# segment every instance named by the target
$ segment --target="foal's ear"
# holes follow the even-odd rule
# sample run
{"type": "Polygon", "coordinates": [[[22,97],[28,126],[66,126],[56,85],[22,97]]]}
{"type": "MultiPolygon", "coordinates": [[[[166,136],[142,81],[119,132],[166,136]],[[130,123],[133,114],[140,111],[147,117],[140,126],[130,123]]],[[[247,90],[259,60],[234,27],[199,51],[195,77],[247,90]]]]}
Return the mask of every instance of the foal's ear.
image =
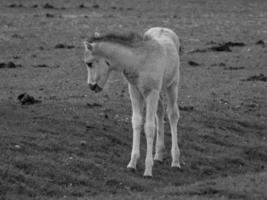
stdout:
{"type": "Polygon", "coordinates": [[[87,41],[84,41],[83,43],[86,51],[92,51],[93,47],[93,45],[87,41]]]}

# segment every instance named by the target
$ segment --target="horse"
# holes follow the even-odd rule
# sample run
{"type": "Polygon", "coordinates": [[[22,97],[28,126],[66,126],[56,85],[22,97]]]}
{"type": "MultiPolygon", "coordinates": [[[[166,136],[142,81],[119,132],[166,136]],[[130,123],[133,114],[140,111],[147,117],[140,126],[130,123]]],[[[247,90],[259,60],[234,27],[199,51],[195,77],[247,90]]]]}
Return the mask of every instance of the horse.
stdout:
{"type": "Polygon", "coordinates": [[[121,72],[128,82],[128,86],[132,109],[132,117],[133,139],[132,145],[131,158],[127,168],[132,170],[136,170],[136,165],[140,155],[140,133],[144,125],[147,147],[145,165],[144,177],[152,177],[152,172],[153,162],[155,161],[162,162],[165,149],[164,138],[164,119],[165,111],[163,101],[163,96],[167,96],[167,108],[166,110],[171,130],[172,142],[171,152],[172,160],[171,167],[180,168],[180,150],[178,145],[177,130],[177,124],[180,116],[177,102],[180,72],[179,73],[180,59],[179,54],[180,44],[178,36],[169,28],[155,27],[146,31],[143,36],[136,33],[124,34],[118,34],[110,33],[102,35],[97,34],[89,38],[84,41],[85,52],[84,53],[84,61],[86,65],[88,74],[87,82],[91,90],[97,93],[101,91],[106,83],[111,72],[114,71],[121,72]],[[153,161],[153,144],[156,131],[156,139],[154,161],[153,161]],[[145,116],[145,123],[143,122],[145,116]]]}

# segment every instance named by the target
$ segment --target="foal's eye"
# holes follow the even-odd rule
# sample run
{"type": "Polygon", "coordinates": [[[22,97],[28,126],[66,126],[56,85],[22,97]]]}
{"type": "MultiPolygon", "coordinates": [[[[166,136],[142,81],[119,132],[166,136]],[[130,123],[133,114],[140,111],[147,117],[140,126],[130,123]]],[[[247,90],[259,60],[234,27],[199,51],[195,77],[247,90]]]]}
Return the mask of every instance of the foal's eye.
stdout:
{"type": "Polygon", "coordinates": [[[89,68],[92,68],[93,64],[92,66],[92,62],[88,62],[90,63],[86,63],[89,68]]]}

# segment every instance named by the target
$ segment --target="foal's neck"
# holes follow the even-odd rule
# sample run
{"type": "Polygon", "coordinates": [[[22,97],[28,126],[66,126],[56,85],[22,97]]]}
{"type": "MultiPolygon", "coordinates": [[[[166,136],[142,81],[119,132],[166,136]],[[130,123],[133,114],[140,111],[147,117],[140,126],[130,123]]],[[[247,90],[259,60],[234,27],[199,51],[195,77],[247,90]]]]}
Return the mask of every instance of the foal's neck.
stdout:
{"type": "Polygon", "coordinates": [[[142,48],[124,46],[119,44],[108,42],[100,42],[96,47],[95,52],[101,56],[102,56],[108,59],[113,63],[115,72],[116,71],[122,72],[125,70],[130,70],[135,67],[138,66],[141,60],[144,55],[144,53],[142,53],[142,48]]]}

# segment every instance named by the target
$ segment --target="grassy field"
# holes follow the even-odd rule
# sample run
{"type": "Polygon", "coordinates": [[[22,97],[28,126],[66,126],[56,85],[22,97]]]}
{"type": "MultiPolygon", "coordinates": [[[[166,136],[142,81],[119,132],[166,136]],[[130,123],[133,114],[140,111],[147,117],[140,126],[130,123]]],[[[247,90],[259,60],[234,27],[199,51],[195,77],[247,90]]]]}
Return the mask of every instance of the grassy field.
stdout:
{"type": "Polygon", "coordinates": [[[61,199],[171,199],[192,200],[221,199],[267,199],[266,187],[267,183],[266,165],[267,161],[267,41],[267,2],[263,0],[223,0],[165,0],[135,0],[131,1],[117,0],[56,0],[1,0],[0,5],[0,153],[0,199],[61,199]],[[136,173],[130,172],[125,168],[130,158],[132,137],[131,122],[131,105],[125,80],[118,74],[113,74],[103,92],[97,95],[90,91],[86,84],[86,69],[83,63],[83,40],[97,31],[101,33],[134,31],[141,34],[149,28],[156,26],[168,27],[174,30],[181,39],[182,47],[181,82],[179,94],[179,105],[181,112],[181,118],[178,125],[178,134],[181,151],[182,167],[180,171],[171,169],[170,147],[171,141],[169,125],[165,122],[166,142],[166,158],[163,163],[154,165],[153,179],[143,179],[145,149],[146,147],[144,133],[141,138],[141,156],[136,173]],[[28,101],[29,105],[22,105],[18,97],[25,93],[33,97],[39,102],[28,101]]]}

